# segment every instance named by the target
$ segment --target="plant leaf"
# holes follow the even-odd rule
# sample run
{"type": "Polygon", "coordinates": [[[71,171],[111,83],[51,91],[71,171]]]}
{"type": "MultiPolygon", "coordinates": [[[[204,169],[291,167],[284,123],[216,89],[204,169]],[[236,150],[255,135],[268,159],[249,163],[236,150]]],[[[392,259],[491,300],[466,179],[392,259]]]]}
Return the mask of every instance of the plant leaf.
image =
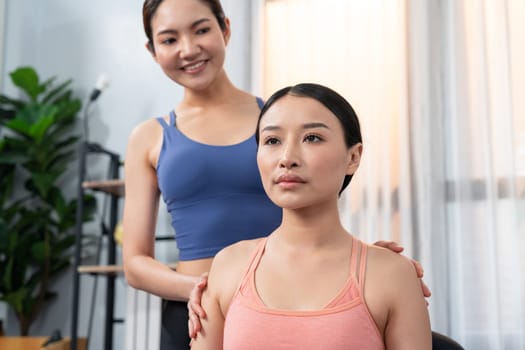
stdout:
{"type": "Polygon", "coordinates": [[[47,131],[53,123],[54,121],[54,115],[45,115],[40,118],[37,122],[30,127],[30,134],[35,140],[39,145],[42,141],[47,131]]]}
{"type": "Polygon", "coordinates": [[[9,106],[15,109],[18,109],[23,108],[23,107],[26,103],[24,101],[16,99],[11,98],[5,95],[0,95],[0,105],[9,106]]]}
{"type": "Polygon", "coordinates": [[[31,251],[33,258],[39,263],[44,263],[45,259],[50,255],[50,251],[51,251],[49,244],[47,241],[39,241],[41,242],[37,242],[31,247],[31,251]]]}
{"type": "Polygon", "coordinates": [[[32,182],[37,189],[40,197],[43,198],[47,198],[49,192],[53,187],[57,179],[61,174],[60,172],[53,172],[39,173],[33,172],[31,175],[32,182]]]}
{"type": "Polygon", "coordinates": [[[16,313],[22,313],[24,308],[24,301],[27,297],[28,291],[26,288],[20,288],[19,290],[12,292],[6,294],[3,298],[3,299],[7,303],[13,307],[16,313]]]}
{"type": "Polygon", "coordinates": [[[12,82],[16,86],[20,88],[30,97],[31,101],[36,102],[38,95],[46,88],[39,84],[39,79],[38,75],[35,70],[31,67],[20,67],[10,74],[12,82]]]}
{"type": "Polygon", "coordinates": [[[30,67],[21,67],[10,74],[14,84],[28,96],[17,99],[0,94],[0,299],[12,305],[19,317],[32,321],[37,292],[41,285],[44,272],[41,267],[43,261],[50,264],[46,274],[52,277],[68,266],[72,257],[75,233],[77,199],[85,203],[83,220],[91,220],[96,206],[96,197],[87,195],[83,198],[66,199],[60,188],[60,177],[72,166],[77,166],[71,160],[77,155],[75,147],[79,137],[74,135],[78,113],[82,108],[81,100],[75,97],[69,80],[52,85],[57,82],[54,77],[41,82],[35,70],[30,67]]]}
{"type": "Polygon", "coordinates": [[[0,258],[3,252],[5,255],[8,245],[8,226],[3,217],[0,217],[0,258]]]}
{"type": "Polygon", "coordinates": [[[46,94],[43,98],[41,102],[46,104],[49,103],[55,103],[56,101],[56,97],[60,95],[72,82],[71,78],[58,86],[46,94]]]}

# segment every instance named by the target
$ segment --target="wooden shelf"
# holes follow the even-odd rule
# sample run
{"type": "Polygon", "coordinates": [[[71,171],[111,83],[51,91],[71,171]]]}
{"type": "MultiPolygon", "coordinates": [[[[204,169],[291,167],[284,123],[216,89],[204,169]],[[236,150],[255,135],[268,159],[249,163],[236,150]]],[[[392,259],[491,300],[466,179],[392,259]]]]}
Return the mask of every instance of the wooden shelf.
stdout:
{"type": "Polygon", "coordinates": [[[112,179],[114,180],[96,181],[84,181],[81,186],[85,189],[90,189],[100,191],[119,196],[124,196],[124,179],[112,179]]]}
{"type": "MultiPolygon", "coordinates": [[[[83,265],[78,267],[77,271],[80,273],[97,274],[113,274],[122,273],[123,271],[123,266],[121,265],[83,265]]],[[[175,269],[176,265],[176,263],[167,263],[169,264],[165,264],[172,269],[175,269]]]]}
{"type": "MultiPolygon", "coordinates": [[[[14,337],[0,336],[0,349],[5,350],[61,350],[70,349],[70,339],[67,337],[60,341],[55,342],[45,347],[41,346],[47,341],[48,337],[14,337]]],[[[85,350],[87,345],[86,338],[78,338],[78,350],[85,350]]]]}

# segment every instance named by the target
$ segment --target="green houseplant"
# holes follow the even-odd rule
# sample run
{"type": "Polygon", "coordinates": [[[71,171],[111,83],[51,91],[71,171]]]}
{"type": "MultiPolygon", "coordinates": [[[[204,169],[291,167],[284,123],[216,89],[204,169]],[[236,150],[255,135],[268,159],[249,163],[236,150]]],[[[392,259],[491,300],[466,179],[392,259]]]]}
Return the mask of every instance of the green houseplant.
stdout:
{"type": "MultiPolygon", "coordinates": [[[[55,86],[55,77],[42,82],[32,67],[21,67],[10,73],[12,83],[26,95],[21,99],[0,95],[0,300],[12,307],[18,319],[20,335],[28,335],[30,327],[47,301],[56,294],[50,288],[53,279],[70,264],[75,237],[74,231],[76,216],[77,198],[67,199],[60,187],[62,174],[71,166],[75,164],[76,146],[80,138],[72,132],[82,102],[73,96],[69,80],[55,86]]],[[[90,220],[95,210],[95,199],[91,196],[82,197],[86,210],[84,221],[90,220]]]]}

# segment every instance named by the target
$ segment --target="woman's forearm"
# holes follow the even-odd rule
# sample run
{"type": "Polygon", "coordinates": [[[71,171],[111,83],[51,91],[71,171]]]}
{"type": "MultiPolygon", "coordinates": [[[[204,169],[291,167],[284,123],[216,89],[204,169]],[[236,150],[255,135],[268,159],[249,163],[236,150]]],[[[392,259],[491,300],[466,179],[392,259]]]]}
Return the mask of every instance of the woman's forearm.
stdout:
{"type": "Polygon", "coordinates": [[[134,256],[127,261],[124,266],[125,273],[128,284],[135,288],[154,294],[164,299],[182,301],[186,302],[189,298],[192,289],[199,279],[199,276],[192,276],[179,273],[162,263],[148,256],[134,256]]]}

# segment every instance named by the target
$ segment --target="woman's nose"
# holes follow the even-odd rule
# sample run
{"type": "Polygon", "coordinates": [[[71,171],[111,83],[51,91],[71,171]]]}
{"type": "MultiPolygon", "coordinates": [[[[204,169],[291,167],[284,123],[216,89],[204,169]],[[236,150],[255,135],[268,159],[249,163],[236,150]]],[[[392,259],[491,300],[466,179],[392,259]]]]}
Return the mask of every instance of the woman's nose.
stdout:
{"type": "Polygon", "coordinates": [[[286,168],[288,169],[299,166],[299,158],[298,151],[295,147],[291,146],[287,146],[283,151],[283,152],[280,159],[279,166],[282,168],[286,168]]]}
{"type": "Polygon", "coordinates": [[[196,57],[200,52],[200,48],[198,44],[191,38],[184,38],[182,41],[180,54],[181,58],[186,59],[191,59],[196,57]]]}

